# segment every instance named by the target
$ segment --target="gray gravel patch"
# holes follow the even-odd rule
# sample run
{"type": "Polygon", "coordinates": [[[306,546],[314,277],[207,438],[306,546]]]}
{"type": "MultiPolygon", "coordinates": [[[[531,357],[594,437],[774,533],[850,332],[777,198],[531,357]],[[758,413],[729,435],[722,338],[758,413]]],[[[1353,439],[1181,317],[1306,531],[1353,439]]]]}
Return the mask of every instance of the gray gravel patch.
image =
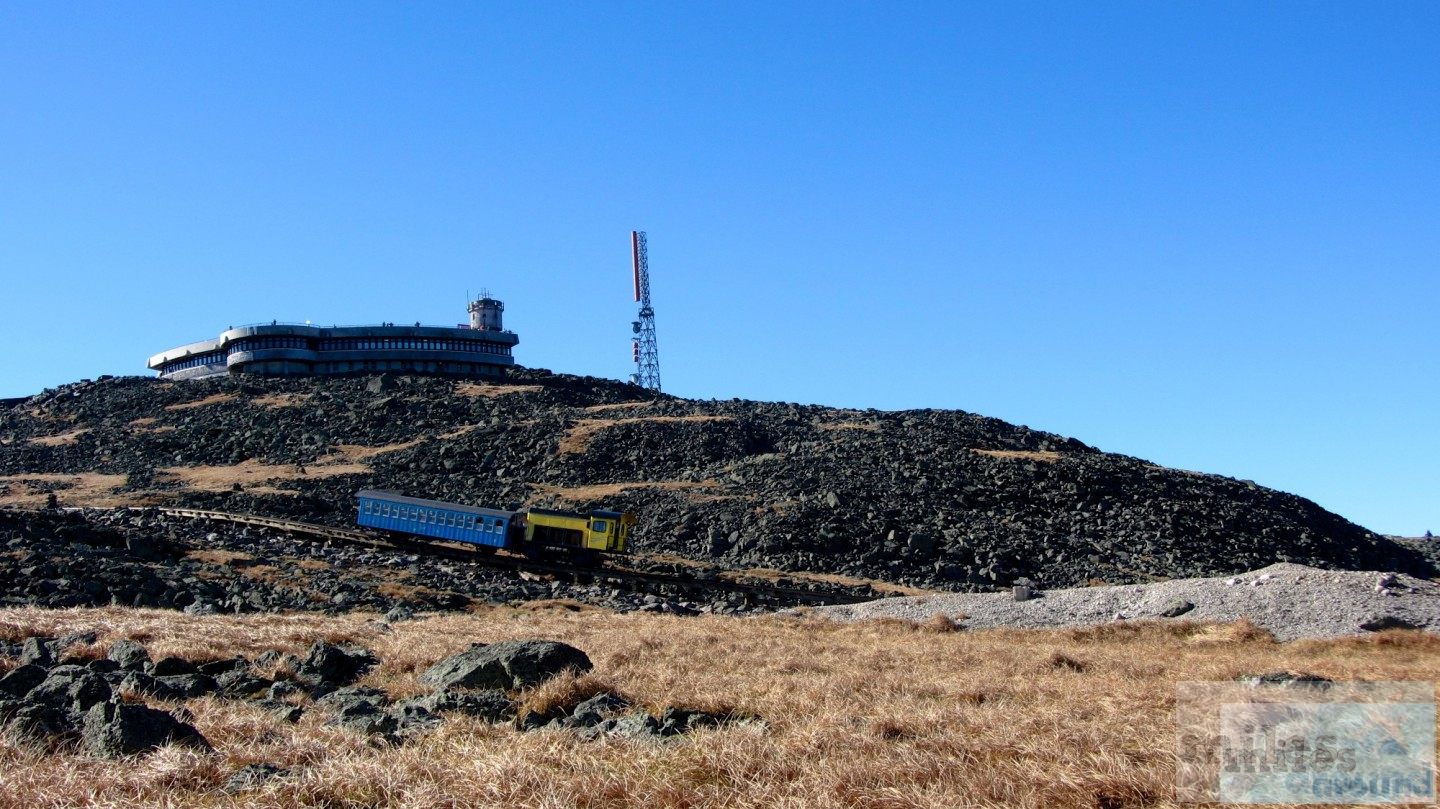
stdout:
{"type": "Polygon", "coordinates": [[[1011,594],[952,594],[883,599],[860,604],[815,608],[809,613],[838,621],[891,617],[921,622],[942,611],[968,629],[1074,627],[1135,620],[1173,620],[1227,622],[1247,618],[1282,641],[1362,635],[1385,628],[1407,627],[1440,632],[1440,584],[1402,574],[1326,570],[1290,563],[1279,563],[1245,574],[1227,577],[1181,579],[1145,585],[1097,587],[1038,591],[1028,601],[1016,601],[1011,594]]]}

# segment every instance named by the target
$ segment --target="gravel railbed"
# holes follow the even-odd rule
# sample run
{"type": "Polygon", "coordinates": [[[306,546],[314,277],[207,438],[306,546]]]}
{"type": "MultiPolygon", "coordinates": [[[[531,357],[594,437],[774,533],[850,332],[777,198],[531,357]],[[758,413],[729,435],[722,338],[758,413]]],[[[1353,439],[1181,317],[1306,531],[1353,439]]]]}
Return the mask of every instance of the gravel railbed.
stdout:
{"type": "Polygon", "coordinates": [[[1181,579],[1151,584],[1051,590],[1035,593],[1030,600],[1016,601],[1011,593],[935,595],[885,599],[853,605],[816,608],[810,613],[837,620],[858,620],[885,617],[924,621],[943,611],[967,629],[1003,627],[1026,628],[1085,626],[1127,620],[1177,620],[1226,622],[1247,618],[1282,641],[1362,635],[1386,627],[1408,627],[1440,632],[1440,584],[1400,574],[1326,570],[1290,563],[1278,563],[1250,573],[1227,577],[1181,579]],[[1184,610],[1177,616],[1166,618],[1164,613],[1184,610]]]}

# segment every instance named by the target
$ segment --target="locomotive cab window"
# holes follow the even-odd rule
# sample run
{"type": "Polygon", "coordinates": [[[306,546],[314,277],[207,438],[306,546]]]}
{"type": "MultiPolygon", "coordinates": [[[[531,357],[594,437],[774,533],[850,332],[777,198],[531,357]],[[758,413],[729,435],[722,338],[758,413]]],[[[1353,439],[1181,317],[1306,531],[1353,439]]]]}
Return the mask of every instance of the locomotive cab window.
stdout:
{"type": "Polygon", "coordinates": [[[592,531],[600,533],[605,533],[608,529],[608,525],[607,521],[602,520],[594,521],[592,531]]]}

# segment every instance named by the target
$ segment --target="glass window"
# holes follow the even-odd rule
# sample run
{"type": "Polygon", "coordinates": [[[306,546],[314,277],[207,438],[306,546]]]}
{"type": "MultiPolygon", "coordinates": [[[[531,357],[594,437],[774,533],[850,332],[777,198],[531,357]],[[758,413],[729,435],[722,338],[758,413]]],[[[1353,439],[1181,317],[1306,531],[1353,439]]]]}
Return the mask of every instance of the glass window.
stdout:
{"type": "Polygon", "coordinates": [[[594,532],[605,533],[608,529],[608,525],[607,521],[601,520],[595,520],[592,529],[594,532]]]}

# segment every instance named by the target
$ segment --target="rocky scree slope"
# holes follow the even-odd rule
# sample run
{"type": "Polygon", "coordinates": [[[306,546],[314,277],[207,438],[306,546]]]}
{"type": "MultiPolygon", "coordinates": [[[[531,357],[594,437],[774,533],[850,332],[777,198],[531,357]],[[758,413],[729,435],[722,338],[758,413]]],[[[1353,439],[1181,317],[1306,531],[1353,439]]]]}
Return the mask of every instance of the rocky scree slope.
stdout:
{"type": "Polygon", "coordinates": [[[181,384],[143,378],[108,378],[47,391],[0,413],[0,503],[39,507],[51,493],[60,505],[169,504],[284,516],[337,525],[353,524],[354,492],[373,487],[488,507],[628,508],[641,517],[633,545],[640,552],[673,554],[729,568],[770,567],[867,577],[938,589],[981,591],[1027,579],[1046,587],[1233,574],[1285,561],[1327,568],[1398,571],[1429,577],[1436,572],[1418,552],[1361,528],[1303,498],[1237,480],[1158,467],[1137,458],[1100,452],[1078,441],[956,410],[858,411],[789,403],[685,400],[606,380],[519,369],[501,386],[414,377],[270,379],[236,377],[181,384]]]}
{"type": "Polygon", "coordinates": [[[475,562],[374,549],[358,545],[321,543],[271,530],[170,517],[150,510],[0,510],[0,580],[11,584],[0,590],[0,607],[35,606],[56,609],[118,605],[182,610],[191,614],[315,611],[336,614],[359,609],[394,616],[416,611],[464,611],[480,605],[523,604],[552,601],[560,608],[577,609],[576,602],[618,611],[745,614],[775,606],[734,594],[717,594],[714,600],[698,603],[678,594],[633,593],[595,584],[516,578],[508,572],[475,562]]]}

